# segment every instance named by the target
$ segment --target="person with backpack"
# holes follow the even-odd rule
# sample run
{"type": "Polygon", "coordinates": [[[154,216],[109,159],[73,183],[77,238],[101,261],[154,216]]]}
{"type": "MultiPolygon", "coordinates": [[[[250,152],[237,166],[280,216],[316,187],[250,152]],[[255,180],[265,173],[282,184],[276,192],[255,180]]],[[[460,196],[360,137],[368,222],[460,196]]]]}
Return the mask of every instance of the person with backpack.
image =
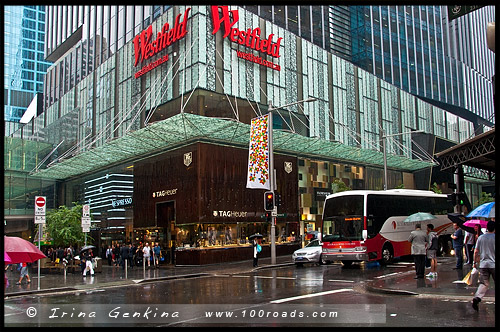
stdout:
{"type": "Polygon", "coordinates": [[[428,278],[436,278],[437,276],[437,260],[438,240],[438,236],[436,232],[435,233],[433,224],[428,224],[427,226],[428,240],[429,246],[427,249],[427,257],[431,262],[431,272],[425,276],[428,278]]]}
{"type": "Polygon", "coordinates": [[[257,267],[258,265],[258,256],[261,250],[261,247],[256,238],[254,238],[253,241],[253,267],[257,267]]]}

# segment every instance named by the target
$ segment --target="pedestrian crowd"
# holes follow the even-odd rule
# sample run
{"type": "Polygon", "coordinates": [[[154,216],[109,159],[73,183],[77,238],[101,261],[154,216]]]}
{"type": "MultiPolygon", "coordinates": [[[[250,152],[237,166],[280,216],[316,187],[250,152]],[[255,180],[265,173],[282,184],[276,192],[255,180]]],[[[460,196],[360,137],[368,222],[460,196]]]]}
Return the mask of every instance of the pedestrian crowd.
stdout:
{"type": "Polygon", "coordinates": [[[149,268],[152,266],[155,268],[159,268],[160,262],[164,260],[159,243],[151,243],[155,247],[150,247],[148,241],[144,245],[141,243],[137,245],[132,243],[114,244],[106,248],[105,253],[105,257],[107,260],[109,266],[122,267],[123,270],[127,266],[130,268],[138,267],[143,265],[149,268]]]}
{"type": "MultiPolygon", "coordinates": [[[[479,285],[472,300],[472,306],[474,310],[479,311],[479,304],[489,288],[490,275],[495,283],[495,223],[494,218],[487,223],[485,235],[478,224],[473,228],[453,223],[454,232],[451,236],[456,262],[454,270],[462,270],[464,265],[470,265],[474,269],[470,272],[479,272],[479,285]],[[464,264],[464,251],[466,259],[464,264]]],[[[416,272],[415,279],[419,279],[424,278],[424,273],[427,259],[430,264],[430,272],[425,277],[432,279],[437,277],[437,260],[436,256],[439,245],[439,239],[432,224],[427,224],[427,232],[422,231],[420,224],[415,224],[415,230],[411,232],[408,240],[411,244],[411,253],[414,257],[415,269],[416,272]]]]}

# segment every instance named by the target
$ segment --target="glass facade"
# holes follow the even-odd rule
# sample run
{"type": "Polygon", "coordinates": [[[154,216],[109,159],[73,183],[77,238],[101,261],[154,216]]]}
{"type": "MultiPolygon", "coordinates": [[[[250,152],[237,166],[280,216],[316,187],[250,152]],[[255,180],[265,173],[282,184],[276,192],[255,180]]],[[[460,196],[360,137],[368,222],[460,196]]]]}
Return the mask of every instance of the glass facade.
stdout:
{"type": "Polygon", "coordinates": [[[494,53],[487,48],[485,23],[495,22],[495,6],[486,6],[452,21],[448,21],[447,6],[330,6],[330,35],[336,40],[343,41],[337,36],[339,31],[348,32],[351,49],[350,55],[345,56],[346,44],[338,42],[330,42],[332,52],[352,62],[361,68],[391,84],[414,95],[426,98],[431,102],[437,101],[441,106],[454,113],[452,105],[461,108],[463,113],[469,111],[494,124],[493,84],[492,79],[494,75],[494,53]],[[350,27],[337,23],[350,19],[350,27]]]}
{"type": "Polygon", "coordinates": [[[19,127],[19,121],[37,93],[42,93],[44,77],[51,63],[44,60],[45,28],[45,6],[4,6],[3,14],[4,18],[4,112],[5,134],[9,135],[19,127]]]}
{"type": "MultiPolygon", "coordinates": [[[[65,194],[58,197],[61,204],[69,204],[74,200],[81,202],[100,197],[90,181],[97,179],[116,187],[118,179],[101,180],[107,174],[131,174],[123,169],[146,156],[139,153],[167,153],[194,135],[207,138],[216,144],[242,146],[242,123],[249,124],[251,119],[266,113],[269,105],[293,105],[280,108],[275,114],[277,149],[287,152],[301,150],[307,157],[302,157],[299,166],[302,179],[297,189],[301,194],[300,218],[294,223],[284,223],[286,240],[302,231],[301,222],[317,220],[321,213],[321,197],[324,188],[330,190],[335,180],[342,181],[354,189],[379,189],[382,181],[381,140],[383,133],[398,133],[416,130],[457,142],[472,132],[472,123],[423,101],[326,50],[327,30],[315,14],[316,6],[271,6],[247,7],[229,6],[229,10],[238,10],[239,18],[234,27],[242,31],[259,27],[261,38],[282,38],[278,57],[263,55],[223,37],[222,31],[214,35],[210,6],[53,6],[48,8],[49,20],[58,21],[61,14],[74,24],[71,29],[64,24],[57,25],[55,30],[67,28],[65,37],[63,32],[50,31],[48,54],[53,57],[65,50],[49,70],[45,86],[44,113],[15,133],[12,138],[35,139],[56,150],[42,166],[53,163],[55,167],[64,165],[64,159],[74,163],[74,168],[92,166],[94,170],[86,171],[83,178],[74,174],[62,177],[65,194]],[[134,39],[150,25],[154,36],[168,24],[173,25],[179,15],[188,22],[185,37],[168,46],[143,65],[133,66],[137,50],[134,39]],[[178,121],[174,129],[159,132],[154,129],[170,122],[178,121]],[[261,58],[255,62],[239,57],[240,52],[249,52],[261,58]],[[264,60],[279,66],[280,70],[275,70],[261,64],[264,60]],[[256,10],[261,15],[273,14],[271,20],[265,20],[254,14],[256,10]],[[221,124],[220,130],[213,133],[211,125],[221,124]],[[149,66],[164,58],[169,60],[156,66],[149,66]],[[149,70],[136,79],[136,74],[145,68],[149,70]],[[296,103],[314,97],[314,102],[296,103]],[[189,16],[184,18],[184,13],[190,8],[189,16]],[[204,118],[220,118],[210,122],[204,118]]],[[[197,224],[180,226],[176,229],[165,225],[156,232],[156,227],[132,227],[128,209],[110,215],[110,199],[110,195],[99,213],[106,214],[106,234],[119,225],[110,224],[110,216],[122,221],[117,232],[121,239],[153,237],[194,246],[193,234],[206,245],[234,243],[243,238],[242,232],[266,231],[260,220],[250,223],[204,223],[199,230],[197,224]]],[[[410,161],[416,152],[409,136],[403,135],[387,141],[389,154],[410,161]]],[[[391,168],[389,174],[391,187],[404,183],[409,188],[428,189],[427,184],[415,183],[410,174],[413,170],[403,164],[391,168]]],[[[169,207],[164,206],[167,217],[169,207]]]]}

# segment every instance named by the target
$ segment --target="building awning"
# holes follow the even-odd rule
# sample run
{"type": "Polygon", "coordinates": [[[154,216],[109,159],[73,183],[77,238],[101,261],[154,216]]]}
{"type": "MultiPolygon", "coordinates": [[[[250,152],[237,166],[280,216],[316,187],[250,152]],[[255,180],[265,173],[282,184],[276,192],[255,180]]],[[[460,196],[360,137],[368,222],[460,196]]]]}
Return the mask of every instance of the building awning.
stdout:
{"type": "Polygon", "coordinates": [[[495,177],[495,128],[492,129],[441,152],[436,154],[440,161],[442,171],[449,171],[454,172],[459,166],[468,166],[484,170],[490,173],[489,177],[492,179],[495,177]]]}
{"type": "MultiPolygon", "coordinates": [[[[33,176],[56,179],[66,179],[93,172],[128,162],[132,162],[158,154],[167,152],[197,142],[228,145],[244,148],[248,148],[250,133],[250,125],[239,122],[235,120],[207,117],[185,113],[181,113],[168,119],[153,123],[144,128],[129,133],[122,137],[111,140],[105,145],[92,148],[68,159],[63,160],[33,174],[33,176]]],[[[348,146],[341,143],[317,138],[312,138],[281,130],[273,130],[274,151],[277,153],[329,161],[336,161],[357,164],[365,166],[383,167],[383,153],[376,151],[348,146]]],[[[387,162],[388,168],[410,172],[434,166],[433,162],[416,160],[396,155],[387,155],[387,162]]]]}

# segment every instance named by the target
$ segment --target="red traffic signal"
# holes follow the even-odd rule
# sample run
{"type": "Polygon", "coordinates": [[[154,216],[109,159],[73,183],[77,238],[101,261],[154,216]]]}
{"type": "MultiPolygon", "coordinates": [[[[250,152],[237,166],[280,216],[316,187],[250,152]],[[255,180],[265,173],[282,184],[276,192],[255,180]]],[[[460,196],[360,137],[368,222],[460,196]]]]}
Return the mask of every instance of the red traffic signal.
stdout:
{"type": "Polygon", "coordinates": [[[270,191],[268,191],[264,193],[264,210],[267,211],[271,211],[274,209],[275,203],[275,197],[274,192],[270,191]]]}

